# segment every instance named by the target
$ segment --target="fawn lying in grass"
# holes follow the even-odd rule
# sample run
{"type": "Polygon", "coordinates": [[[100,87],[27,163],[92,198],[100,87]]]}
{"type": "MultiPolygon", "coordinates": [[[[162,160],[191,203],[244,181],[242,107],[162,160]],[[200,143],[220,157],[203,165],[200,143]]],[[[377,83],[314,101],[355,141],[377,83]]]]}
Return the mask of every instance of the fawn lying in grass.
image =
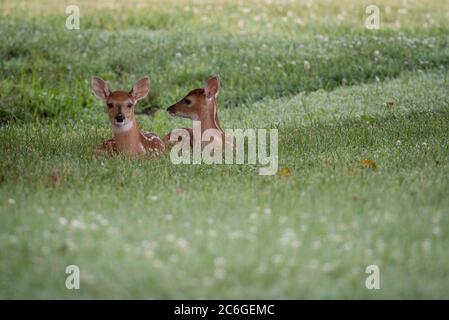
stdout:
{"type": "MultiPolygon", "coordinates": [[[[220,125],[218,117],[217,103],[217,99],[220,89],[220,79],[218,75],[214,75],[210,79],[206,81],[204,88],[196,88],[191,91],[182,99],[167,109],[168,113],[173,116],[177,116],[191,119],[194,121],[201,121],[201,137],[207,129],[214,129],[216,133],[212,135],[211,139],[213,139],[212,143],[219,143],[221,146],[225,140],[225,147],[233,147],[233,140],[232,136],[225,134],[220,125]]],[[[190,145],[193,145],[193,139],[194,137],[192,128],[182,128],[190,134],[190,145]]],[[[162,139],[168,144],[177,141],[170,141],[171,132],[162,139]]],[[[202,146],[209,143],[209,141],[202,141],[202,146]]]]}
{"type": "Polygon", "coordinates": [[[147,76],[135,83],[133,87],[129,92],[125,91],[117,91],[111,92],[107,84],[101,78],[92,77],[92,89],[95,96],[106,103],[108,113],[111,124],[114,137],[104,142],[95,150],[95,154],[100,155],[121,152],[127,155],[132,156],[142,157],[148,154],[155,155],[159,155],[165,151],[165,144],[158,136],[152,133],[139,131],[134,111],[136,103],[147,96],[150,90],[150,82],[147,76]]]}

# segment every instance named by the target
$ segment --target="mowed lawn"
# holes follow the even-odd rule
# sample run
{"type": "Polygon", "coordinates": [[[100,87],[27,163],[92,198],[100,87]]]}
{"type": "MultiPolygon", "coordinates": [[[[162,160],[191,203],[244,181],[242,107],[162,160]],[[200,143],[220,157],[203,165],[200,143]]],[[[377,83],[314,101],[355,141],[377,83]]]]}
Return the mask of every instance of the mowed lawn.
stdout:
{"type": "Polygon", "coordinates": [[[65,7],[73,2],[47,0],[18,3],[14,1],[0,1],[0,298],[333,298],[449,298],[449,239],[449,69],[449,4],[442,0],[427,1],[377,0],[381,13],[381,30],[365,29],[367,1],[244,1],[227,1],[101,2],[77,1],[81,11],[81,30],[65,30],[65,7]],[[92,157],[91,150],[112,134],[103,105],[94,98],[90,89],[90,76],[99,75],[117,89],[129,89],[142,75],[149,75],[153,86],[150,96],[138,105],[138,122],[142,128],[163,135],[177,127],[190,125],[189,120],[169,118],[165,109],[215,73],[221,74],[222,88],[218,103],[222,127],[279,129],[279,173],[273,176],[258,176],[258,165],[173,165],[168,155],[158,159],[132,160],[122,157],[92,157]],[[78,265],[81,272],[81,290],[66,290],[67,265],[78,265]],[[380,290],[367,290],[365,267],[376,264],[380,270],[380,290]]]}

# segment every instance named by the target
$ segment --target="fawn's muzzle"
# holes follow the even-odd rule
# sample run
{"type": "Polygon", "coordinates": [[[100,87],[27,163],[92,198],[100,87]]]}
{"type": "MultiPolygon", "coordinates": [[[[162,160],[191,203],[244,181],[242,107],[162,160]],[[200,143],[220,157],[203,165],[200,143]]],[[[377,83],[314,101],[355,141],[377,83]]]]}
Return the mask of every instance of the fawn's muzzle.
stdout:
{"type": "Polygon", "coordinates": [[[171,106],[168,108],[167,107],[167,112],[171,115],[175,115],[174,107],[176,106],[173,105],[171,106]]]}
{"type": "Polygon", "coordinates": [[[123,122],[125,118],[124,117],[122,114],[118,114],[115,118],[116,122],[119,123],[123,122]]]}

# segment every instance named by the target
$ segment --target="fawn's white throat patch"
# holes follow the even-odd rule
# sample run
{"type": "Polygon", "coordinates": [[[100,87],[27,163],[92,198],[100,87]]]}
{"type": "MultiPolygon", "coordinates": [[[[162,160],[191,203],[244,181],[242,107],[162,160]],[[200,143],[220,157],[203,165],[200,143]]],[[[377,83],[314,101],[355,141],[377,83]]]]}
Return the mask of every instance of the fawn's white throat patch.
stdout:
{"type": "Polygon", "coordinates": [[[115,133],[121,133],[129,131],[133,126],[133,121],[129,120],[130,119],[125,119],[122,123],[114,121],[112,125],[113,131],[115,133]]]}

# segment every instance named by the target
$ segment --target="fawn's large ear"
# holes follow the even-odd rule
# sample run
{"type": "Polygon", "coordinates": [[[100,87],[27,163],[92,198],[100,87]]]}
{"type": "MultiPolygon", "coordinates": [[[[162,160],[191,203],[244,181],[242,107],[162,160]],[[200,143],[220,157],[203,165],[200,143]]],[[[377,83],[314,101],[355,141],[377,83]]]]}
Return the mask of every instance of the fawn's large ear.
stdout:
{"type": "Polygon", "coordinates": [[[133,96],[133,98],[137,101],[146,97],[148,94],[150,90],[150,81],[148,77],[144,77],[135,83],[133,87],[129,93],[133,96]]]}
{"type": "Polygon", "coordinates": [[[105,102],[110,94],[110,90],[108,86],[105,81],[98,77],[94,76],[91,82],[92,90],[95,96],[99,99],[105,102]]]}
{"type": "Polygon", "coordinates": [[[214,75],[209,79],[207,80],[204,88],[204,92],[206,96],[208,99],[213,98],[217,98],[220,90],[220,79],[218,75],[214,75]]]}

